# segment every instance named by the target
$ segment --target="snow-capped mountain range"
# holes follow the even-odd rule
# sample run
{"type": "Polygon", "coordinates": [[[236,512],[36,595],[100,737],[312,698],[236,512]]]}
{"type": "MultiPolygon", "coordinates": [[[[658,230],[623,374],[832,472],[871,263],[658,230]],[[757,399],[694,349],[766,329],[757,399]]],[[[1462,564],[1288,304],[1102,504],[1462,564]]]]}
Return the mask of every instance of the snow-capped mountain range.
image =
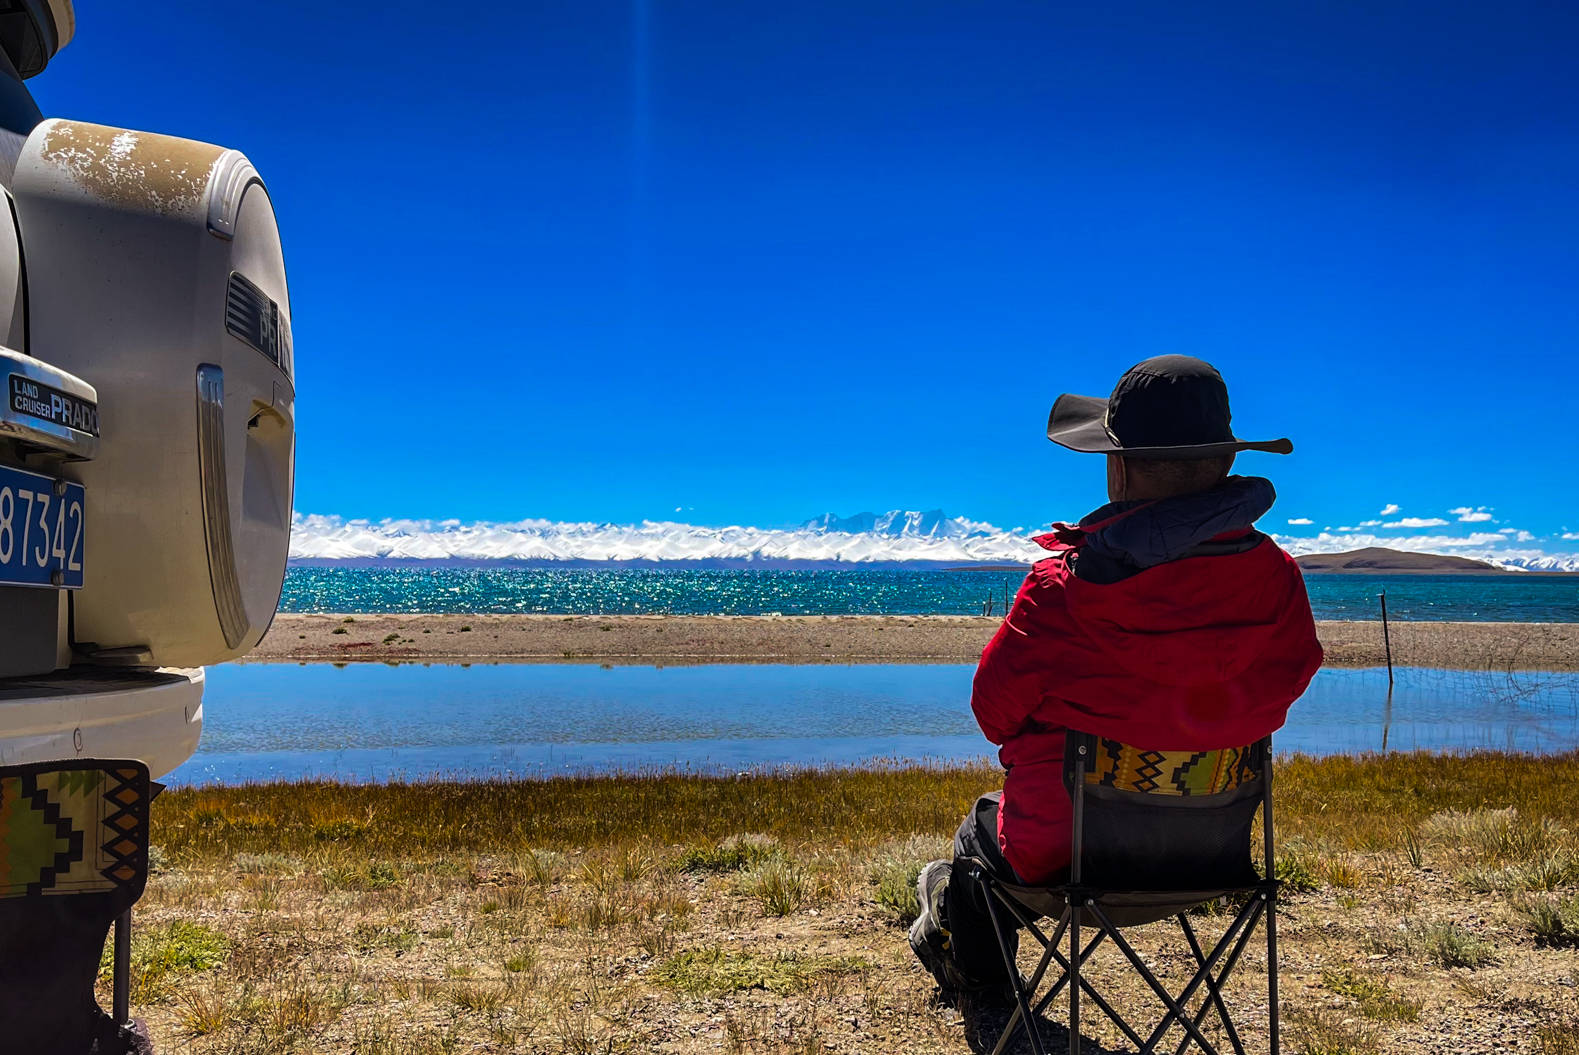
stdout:
{"type": "Polygon", "coordinates": [[[334,516],[295,515],[290,555],[295,562],[351,561],[360,563],[421,560],[596,564],[630,562],[757,566],[785,564],[886,564],[923,562],[929,564],[1026,563],[1042,552],[1024,531],[1006,531],[989,524],[932,512],[895,511],[879,515],[867,513],[848,518],[822,516],[790,530],[743,526],[707,527],[664,521],[621,524],[527,520],[507,523],[412,520],[345,520],[334,516]]]}
{"type": "MultiPolygon", "coordinates": [[[[619,524],[532,519],[510,522],[390,519],[372,521],[313,514],[293,516],[292,562],[367,564],[421,562],[601,565],[617,563],[725,567],[934,565],[941,566],[1032,562],[1043,553],[1027,528],[1005,529],[941,511],[893,511],[841,517],[827,513],[795,528],[713,527],[666,521],[619,524]]],[[[1484,559],[1512,570],[1579,571],[1579,554],[1548,554],[1537,550],[1504,548],[1475,539],[1335,537],[1324,533],[1316,538],[1274,535],[1294,555],[1379,545],[1484,559]]]]}

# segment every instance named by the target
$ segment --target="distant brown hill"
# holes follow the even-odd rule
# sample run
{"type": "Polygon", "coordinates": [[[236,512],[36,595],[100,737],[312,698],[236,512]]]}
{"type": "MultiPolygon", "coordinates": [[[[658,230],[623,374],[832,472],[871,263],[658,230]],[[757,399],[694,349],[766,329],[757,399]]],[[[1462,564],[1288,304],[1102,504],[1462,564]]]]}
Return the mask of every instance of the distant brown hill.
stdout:
{"type": "Polygon", "coordinates": [[[1310,554],[1296,558],[1302,570],[1309,572],[1366,573],[1500,573],[1505,570],[1484,561],[1454,556],[1393,550],[1380,547],[1371,547],[1353,551],[1333,554],[1310,554]]]}

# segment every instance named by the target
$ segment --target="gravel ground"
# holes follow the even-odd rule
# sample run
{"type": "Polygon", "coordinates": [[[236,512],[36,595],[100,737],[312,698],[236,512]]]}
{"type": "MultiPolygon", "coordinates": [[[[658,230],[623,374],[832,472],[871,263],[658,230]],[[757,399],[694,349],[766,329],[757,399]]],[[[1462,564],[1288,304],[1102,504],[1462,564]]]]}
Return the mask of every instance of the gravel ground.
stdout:
{"type": "MultiPolygon", "coordinates": [[[[813,662],[974,662],[1001,621],[996,618],[945,616],[871,616],[807,617],[282,614],[250,658],[264,660],[598,661],[606,663],[813,662]]],[[[1579,623],[1411,623],[1392,623],[1390,630],[1392,658],[1400,665],[1464,669],[1579,670],[1579,623]]],[[[1365,667],[1383,665],[1387,653],[1380,622],[1318,622],[1318,629],[1330,666],[1365,667]]]]}

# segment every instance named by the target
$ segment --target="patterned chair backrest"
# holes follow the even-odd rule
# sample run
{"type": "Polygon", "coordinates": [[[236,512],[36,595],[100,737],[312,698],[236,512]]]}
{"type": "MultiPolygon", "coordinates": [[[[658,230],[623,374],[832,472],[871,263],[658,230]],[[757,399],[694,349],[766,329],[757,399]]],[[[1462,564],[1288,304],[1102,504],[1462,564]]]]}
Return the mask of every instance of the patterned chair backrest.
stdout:
{"type": "Polygon", "coordinates": [[[1084,776],[1085,783],[1129,792],[1187,797],[1218,794],[1260,779],[1262,771],[1261,753],[1253,746],[1204,751],[1140,749],[1108,738],[1092,738],[1095,742],[1084,776]]]}
{"type": "Polygon", "coordinates": [[[138,762],[76,762],[0,768],[0,899],[118,892],[139,896],[147,875],[149,776],[146,766],[138,762]]]}
{"type": "Polygon", "coordinates": [[[142,896],[148,873],[149,804],[154,790],[146,765],[137,761],[71,760],[0,768],[0,1019],[5,1025],[0,1051],[75,1053],[122,1051],[113,1025],[96,1005],[94,986],[110,924],[142,896]]]}
{"type": "Polygon", "coordinates": [[[1083,805],[1078,844],[1071,852],[1080,854],[1083,884],[1115,890],[1206,890],[1250,885],[1258,879],[1251,860],[1251,830],[1255,813],[1264,798],[1270,755],[1270,740],[1242,747],[1200,751],[1145,749],[1085,733],[1071,732],[1067,738],[1064,775],[1066,790],[1083,805]]]}

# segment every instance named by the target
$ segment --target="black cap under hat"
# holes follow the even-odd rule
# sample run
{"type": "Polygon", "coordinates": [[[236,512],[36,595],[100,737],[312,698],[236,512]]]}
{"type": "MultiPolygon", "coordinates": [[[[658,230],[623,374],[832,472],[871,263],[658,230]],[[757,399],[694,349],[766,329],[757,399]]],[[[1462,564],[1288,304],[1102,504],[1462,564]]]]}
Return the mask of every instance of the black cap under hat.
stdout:
{"type": "Polygon", "coordinates": [[[1227,388],[1219,372],[1208,363],[1190,356],[1166,355],[1142,361],[1124,374],[1108,399],[1067,394],[1060,396],[1051,410],[1047,431],[1049,440],[1082,453],[1124,454],[1147,458],[1176,460],[1214,457],[1249,449],[1288,455],[1294,447],[1288,438],[1252,442],[1233,436],[1227,388]]]}

